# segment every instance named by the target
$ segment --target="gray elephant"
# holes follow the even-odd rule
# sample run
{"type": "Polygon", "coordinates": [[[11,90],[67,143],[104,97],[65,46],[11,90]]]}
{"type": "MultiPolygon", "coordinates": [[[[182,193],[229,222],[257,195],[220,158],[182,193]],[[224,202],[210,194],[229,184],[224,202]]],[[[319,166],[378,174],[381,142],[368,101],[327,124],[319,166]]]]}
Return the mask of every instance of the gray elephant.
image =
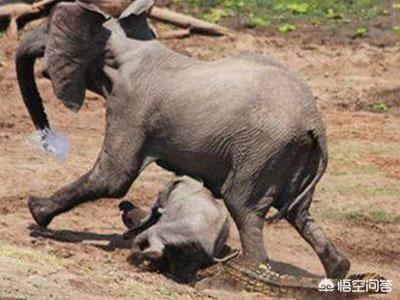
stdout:
{"type": "Polygon", "coordinates": [[[17,57],[17,71],[23,97],[36,127],[46,132],[49,126],[40,97],[35,86],[32,70],[34,59],[44,51],[45,63],[57,97],[71,110],[78,111],[83,103],[86,88],[106,98],[106,128],[104,142],[96,164],[88,173],[47,198],[31,197],[28,202],[32,216],[39,225],[47,226],[54,217],[69,210],[82,203],[104,197],[121,198],[126,194],[133,182],[152,161],[177,174],[200,178],[214,195],[223,199],[239,231],[243,254],[257,262],[265,261],[267,256],[263,241],[263,229],[267,212],[273,207],[279,210],[276,219],[286,218],[315,250],[322,262],[328,278],[343,278],[348,271],[351,264],[326,237],[308,212],[315,187],[323,175],[327,165],[327,150],[325,128],[310,89],[296,73],[274,59],[253,54],[246,54],[211,62],[205,62],[176,53],[157,41],[149,40],[152,36],[143,11],[152,5],[151,0],[137,0],[122,13],[119,19],[111,18],[95,6],[79,2],[58,4],[53,12],[49,30],[32,42],[32,35],[22,42],[17,57]]]}
{"type": "MultiPolygon", "coordinates": [[[[198,181],[187,176],[182,176],[169,181],[162,189],[147,216],[143,217],[141,213],[134,213],[141,208],[132,208],[128,223],[125,217],[124,223],[134,225],[123,235],[128,238],[135,234],[134,244],[141,249],[144,257],[154,261],[164,261],[171,273],[184,281],[190,281],[198,269],[217,263],[224,262],[236,256],[239,252],[235,251],[219,259],[223,253],[224,247],[229,235],[229,224],[228,213],[222,202],[216,200],[208,190],[198,181]]],[[[129,202],[122,202],[123,206],[127,208],[129,202]]]]}

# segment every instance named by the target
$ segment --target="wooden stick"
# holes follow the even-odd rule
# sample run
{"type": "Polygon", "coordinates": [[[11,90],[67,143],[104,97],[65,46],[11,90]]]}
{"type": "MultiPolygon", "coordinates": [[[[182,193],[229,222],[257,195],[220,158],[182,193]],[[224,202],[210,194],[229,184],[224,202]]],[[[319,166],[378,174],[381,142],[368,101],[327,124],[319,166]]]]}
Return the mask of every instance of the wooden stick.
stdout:
{"type": "Polygon", "coordinates": [[[189,28],[190,32],[197,33],[201,33],[213,35],[232,35],[232,33],[225,27],[207,22],[190,16],[175,12],[165,8],[153,7],[150,13],[150,17],[156,20],[169,23],[185,28],[189,28]]]}
{"type": "Polygon", "coordinates": [[[38,12],[38,9],[33,7],[33,5],[26,4],[20,3],[16,3],[18,4],[11,4],[5,5],[0,7],[0,18],[9,18],[7,19],[17,18],[23,15],[38,12]]]}
{"type": "Polygon", "coordinates": [[[164,40],[180,38],[184,38],[190,36],[191,33],[189,28],[185,29],[172,30],[158,35],[157,34],[157,38],[160,39],[164,40]]]}
{"type": "Polygon", "coordinates": [[[54,3],[60,0],[42,0],[37,2],[36,2],[32,4],[32,7],[36,9],[40,9],[49,4],[54,3]]]}
{"type": "Polygon", "coordinates": [[[8,25],[6,33],[9,38],[16,39],[18,36],[18,30],[17,21],[15,17],[12,17],[10,20],[9,25],[8,25]]]}
{"type": "Polygon", "coordinates": [[[60,0],[41,0],[30,5],[31,4],[18,3],[5,5],[0,7],[0,20],[5,18],[10,20],[9,25],[7,29],[7,35],[12,38],[18,38],[18,31],[17,22],[18,18],[22,17],[22,16],[30,14],[37,13],[47,5],[60,0]]]}

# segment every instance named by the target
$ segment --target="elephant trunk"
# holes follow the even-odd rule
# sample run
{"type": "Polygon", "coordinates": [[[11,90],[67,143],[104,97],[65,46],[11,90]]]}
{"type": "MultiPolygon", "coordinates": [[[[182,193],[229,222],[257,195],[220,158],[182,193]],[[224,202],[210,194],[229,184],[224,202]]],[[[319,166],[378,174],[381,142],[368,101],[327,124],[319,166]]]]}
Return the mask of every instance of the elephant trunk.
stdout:
{"type": "Polygon", "coordinates": [[[17,77],[24,103],[28,110],[34,125],[39,130],[45,132],[49,130],[50,128],[49,122],[43,105],[43,101],[39,93],[34,76],[34,66],[36,59],[44,56],[45,49],[48,33],[47,25],[42,25],[30,32],[24,39],[19,46],[16,53],[16,69],[17,77]]]}

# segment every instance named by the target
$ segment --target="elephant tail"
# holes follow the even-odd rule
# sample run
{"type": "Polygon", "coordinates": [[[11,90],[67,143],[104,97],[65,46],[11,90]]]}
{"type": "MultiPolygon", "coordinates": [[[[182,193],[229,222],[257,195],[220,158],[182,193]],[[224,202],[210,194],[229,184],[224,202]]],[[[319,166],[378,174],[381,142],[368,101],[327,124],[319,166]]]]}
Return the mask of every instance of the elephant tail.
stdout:
{"type": "Polygon", "coordinates": [[[35,80],[34,73],[34,67],[36,59],[44,56],[45,48],[47,37],[47,25],[41,25],[36,28],[27,34],[20,44],[17,50],[15,60],[17,77],[23,100],[28,111],[37,130],[46,130],[50,128],[49,122],[43,105],[43,101],[38,90],[35,80]]]}
{"type": "MultiPolygon", "coordinates": [[[[298,205],[302,202],[306,200],[309,193],[312,192],[315,187],[322,177],[326,170],[328,163],[328,156],[326,136],[324,130],[310,130],[306,133],[308,133],[312,140],[315,146],[317,151],[317,156],[319,153],[319,161],[317,170],[316,174],[309,184],[305,187],[301,193],[292,201],[288,201],[277,213],[265,219],[267,223],[274,223],[282,219],[298,205]]],[[[315,155],[316,152],[312,151],[310,155],[315,155]]]]}

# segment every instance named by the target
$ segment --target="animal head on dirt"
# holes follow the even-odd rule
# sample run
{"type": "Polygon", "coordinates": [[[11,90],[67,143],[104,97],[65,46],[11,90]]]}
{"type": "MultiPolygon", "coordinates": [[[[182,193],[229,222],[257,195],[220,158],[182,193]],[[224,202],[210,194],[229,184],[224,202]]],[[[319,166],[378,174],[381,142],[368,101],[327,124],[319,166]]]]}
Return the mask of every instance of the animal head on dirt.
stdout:
{"type": "Polygon", "coordinates": [[[140,226],[146,229],[138,231],[137,227],[129,229],[127,233],[134,231],[136,236],[133,242],[143,250],[142,254],[153,262],[163,260],[167,267],[168,271],[185,281],[190,279],[199,268],[213,263],[226,261],[237,255],[237,250],[222,258],[218,258],[222,253],[229,234],[229,227],[228,214],[222,202],[213,198],[211,192],[206,189],[201,182],[184,175],[171,180],[161,189],[157,198],[152,207],[149,217],[145,218],[140,226]],[[159,213],[155,217],[154,213],[159,213]]]}
{"type": "Polygon", "coordinates": [[[139,234],[157,222],[163,214],[169,203],[178,197],[184,199],[190,199],[195,194],[202,193],[207,197],[211,197],[211,193],[206,189],[200,181],[194,180],[186,176],[181,177],[177,177],[165,184],[159,192],[150,210],[146,211],[146,210],[135,205],[128,201],[122,201],[119,206],[120,210],[123,211],[122,219],[124,223],[129,229],[124,235],[126,239],[139,234]]]}
{"type": "Polygon", "coordinates": [[[133,2],[129,0],[110,1],[106,0],[98,1],[85,0],[72,3],[61,2],[54,8],[49,24],[42,25],[29,32],[17,49],[16,58],[16,67],[18,80],[23,99],[37,130],[48,131],[50,127],[44,108],[42,100],[35,83],[34,74],[34,65],[37,58],[45,56],[45,68],[44,72],[52,81],[56,96],[63,102],[66,107],[76,112],[81,108],[87,88],[101,95],[110,87],[109,82],[102,70],[105,58],[105,45],[112,34],[120,35],[139,40],[148,40],[153,39],[154,35],[147,22],[147,14],[153,4],[153,0],[137,0],[133,2]],[[117,20],[110,16],[120,15],[117,20]]]}
{"type": "Polygon", "coordinates": [[[199,193],[207,194],[210,196],[212,195],[206,190],[201,182],[193,179],[187,176],[181,176],[174,179],[170,181],[161,189],[157,198],[153,206],[154,207],[158,208],[161,214],[171,201],[177,197],[182,198],[189,198],[193,195],[199,193]]]}

